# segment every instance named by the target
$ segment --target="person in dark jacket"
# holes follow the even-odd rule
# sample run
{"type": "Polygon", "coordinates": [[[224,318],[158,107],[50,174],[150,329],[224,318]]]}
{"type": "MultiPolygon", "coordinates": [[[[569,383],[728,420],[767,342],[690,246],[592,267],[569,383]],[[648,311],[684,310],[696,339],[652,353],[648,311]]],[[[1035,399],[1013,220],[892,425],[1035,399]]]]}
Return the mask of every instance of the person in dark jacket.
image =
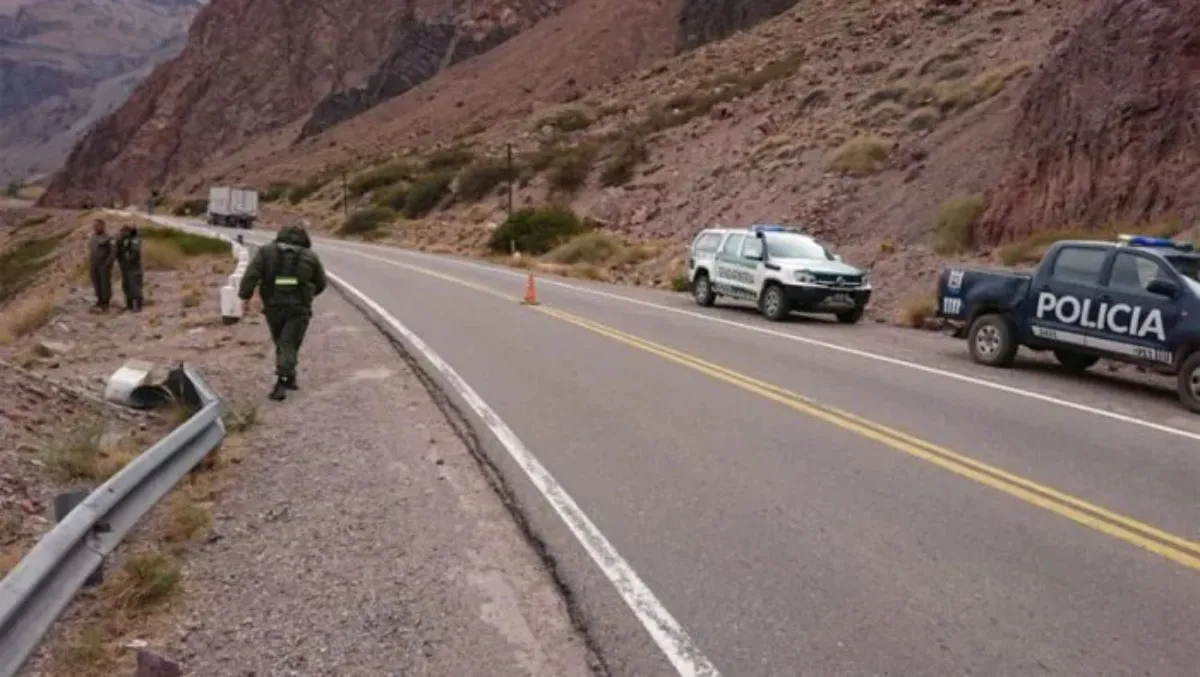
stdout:
{"type": "Polygon", "coordinates": [[[135,312],[141,312],[143,305],[143,270],[141,256],[141,238],[136,226],[123,226],[116,243],[116,259],[120,270],[122,283],[122,290],[126,300],[126,309],[135,312]]]}
{"type": "Polygon", "coordinates": [[[298,389],[296,378],[299,351],[312,316],[312,301],[326,289],[326,277],[323,265],[316,253],[311,250],[311,240],[302,225],[288,225],[280,230],[275,240],[259,248],[249,264],[240,284],[238,294],[244,305],[252,298],[256,287],[262,300],[264,313],[276,351],[276,382],[269,398],[279,401],[286,398],[286,391],[298,389]]]}
{"type": "Polygon", "coordinates": [[[105,222],[98,218],[93,225],[93,234],[89,242],[89,267],[91,280],[96,298],[94,309],[101,311],[107,311],[111,300],[112,284],[112,270],[115,257],[115,248],[111,237],[107,235],[105,222]]]}

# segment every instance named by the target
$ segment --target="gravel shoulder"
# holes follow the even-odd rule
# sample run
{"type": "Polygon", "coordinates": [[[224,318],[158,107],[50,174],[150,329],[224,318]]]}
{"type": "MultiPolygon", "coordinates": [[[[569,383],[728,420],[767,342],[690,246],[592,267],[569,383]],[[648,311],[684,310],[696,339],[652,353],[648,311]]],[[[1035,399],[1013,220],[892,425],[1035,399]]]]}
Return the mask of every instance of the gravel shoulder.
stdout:
{"type": "Polygon", "coordinates": [[[189,559],[186,590],[176,634],[163,648],[193,675],[270,674],[586,675],[592,672],[593,659],[551,577],[470,454],[409,366],[360,314],[332,290],[318,300],[311,329],[301,353],[300,390],[282,404],[265,401],[271,371],[266,360],[260,372],[264,398],[259,424],[244,435],[249,451],[217,510],[213,540],[189,559]]]}

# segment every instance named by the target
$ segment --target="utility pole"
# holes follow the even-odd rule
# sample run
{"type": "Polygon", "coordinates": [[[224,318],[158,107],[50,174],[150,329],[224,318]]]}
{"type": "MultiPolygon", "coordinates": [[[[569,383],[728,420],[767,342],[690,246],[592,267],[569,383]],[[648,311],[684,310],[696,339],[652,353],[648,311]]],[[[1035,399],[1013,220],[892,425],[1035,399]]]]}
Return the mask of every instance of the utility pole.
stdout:
{"type": "Polygon", "coordinates": [[[347,174],[344,168],[341,173],[342,182],[343,198],[342,200],[343,204],[344,218],[349,219],[348,206],[348,189],[347,174]]]}
{"type": "Polygon", "coordinates": [[[507,215],[511,217],[513,210],[513,198],[515,175],[512,151],[512,143],[506,144],[506,157],[508,184],[507,199],[507,215]]]}

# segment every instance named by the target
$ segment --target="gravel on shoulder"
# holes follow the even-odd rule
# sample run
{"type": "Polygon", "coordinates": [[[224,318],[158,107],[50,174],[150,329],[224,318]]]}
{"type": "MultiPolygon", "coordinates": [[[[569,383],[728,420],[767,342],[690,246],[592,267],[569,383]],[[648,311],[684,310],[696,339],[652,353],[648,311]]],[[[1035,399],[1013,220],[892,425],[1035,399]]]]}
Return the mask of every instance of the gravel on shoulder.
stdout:
{"type": "Polygon", "coordinates": [[[261,421],[243,440],[251,449],[218,506],[212,541],[189,557],[185,594],[176,632],[163,648],[193,675],[540,675],[562,677],[592,674],[596,663],[585,641],[572,624],[565,603],[548,572],[467,449],[410,367],[370,323],[332,290],[318,299],[298,372],[300,389],[281,404],[265,400],[272,379],[270,360],[263,360],[261,421]]]}

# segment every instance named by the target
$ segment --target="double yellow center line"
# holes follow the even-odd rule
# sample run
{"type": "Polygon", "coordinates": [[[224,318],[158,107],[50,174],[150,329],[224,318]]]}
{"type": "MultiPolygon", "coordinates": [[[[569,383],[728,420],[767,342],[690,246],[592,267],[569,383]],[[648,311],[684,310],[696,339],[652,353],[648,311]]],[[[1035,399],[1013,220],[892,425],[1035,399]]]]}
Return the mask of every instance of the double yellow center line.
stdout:
{"type": "MultiPolygon", "coordinates": [[[[899,431],[813,400],[781,387],[759,380],[697,357],[564,311],[536,304],[531,309],[678,364],[864,437],[1036,506],[1113,537],[1152,552],[1191,569],[1200,571],[1200,543],[1177,536],[1065,493],[899,431]]],[[[440,279],[512,302],[513,298],[476,283],[425,268],[378,257],[381,261],[440,279]]]]}

